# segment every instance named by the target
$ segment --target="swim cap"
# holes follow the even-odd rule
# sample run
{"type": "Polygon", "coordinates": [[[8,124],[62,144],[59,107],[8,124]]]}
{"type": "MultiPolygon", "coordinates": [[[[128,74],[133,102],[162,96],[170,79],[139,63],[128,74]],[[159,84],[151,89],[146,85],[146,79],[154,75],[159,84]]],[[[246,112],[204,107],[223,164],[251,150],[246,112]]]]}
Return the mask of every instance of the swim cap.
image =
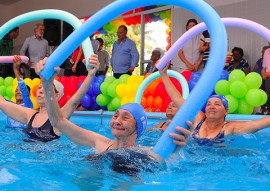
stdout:
{"type": "Polygon", "coordinates": [[[213,95],[208,99],[213,98],[217,98],[221,100],[225,108],[228,109],[228,102],[225,96],[221,95],[213,95]]]}
{"type": "Polygon", "coordinates": [[[63,87],[62,83],[58,82],[60,81],[54,80],[53,82],[56,89],[60,96],[59,99],[64,95],[64,85],[63,87]]]}
{"type": "Polygon", "coordinates": [[[129,111],[132,115],[136,121],[137,125],[137,138],[139,138],[144,132],[147,126],[147,118],[146,113],[144,109],[140,104],[136,103],[129,103],[124,105],[123,105],[118,109],[121,109],[129,111]]]}

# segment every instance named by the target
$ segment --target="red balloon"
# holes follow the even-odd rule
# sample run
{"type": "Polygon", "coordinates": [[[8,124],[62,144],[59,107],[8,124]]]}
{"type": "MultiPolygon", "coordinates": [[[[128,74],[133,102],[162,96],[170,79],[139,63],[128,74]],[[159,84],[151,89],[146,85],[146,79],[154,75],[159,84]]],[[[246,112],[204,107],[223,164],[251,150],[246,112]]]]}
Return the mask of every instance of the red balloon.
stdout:
{"type": "Polygon", "coordinates": [[[161,112],[166,112],[166,109],[169,103],[172,101],[170,97],[165,97],[167,98],[163,98],[163,104],[161,108],[161,112]]]}
{"type": "Polygon", "coordinates": [[[176,79],[172,77],[170,77],[170,79],[176,88],[180,93],[182,96],[182,88],[180,82],[176,79]]]}
{"type": "Polygon", "coordinates": [[[191,81],[190,80],[190,78],[192,74],[192,72],[188,70],[186,70],[181,73],[183,75],[187,82],[191,81]]]}
{"type": "Polygon", "coordinates": [[[62,83],[63,85],[69,78],[66,76],[62,76],[60,77],[59,77],[58,81],[62,83]]]}
{"type": "Polygon", "coordinates": [[[78,89],[78,82],[76,81],[69,81],[69,82],[65,84],[64,89],[64,94],[66,94],[71,95],[71,96],[75,94],[78,89]]]}
{"type": "Polygon", "coordinates": [[[79,84],[81,82],[85,82],[84,81],[86,77],[87,76],[82,75],[78,77],[79,84]]]}
{"type": "Polygon", "coordinates": [[[71,97],[70,95],[64,94],[58,102],[60,108],[64,106],[71,97]]]}

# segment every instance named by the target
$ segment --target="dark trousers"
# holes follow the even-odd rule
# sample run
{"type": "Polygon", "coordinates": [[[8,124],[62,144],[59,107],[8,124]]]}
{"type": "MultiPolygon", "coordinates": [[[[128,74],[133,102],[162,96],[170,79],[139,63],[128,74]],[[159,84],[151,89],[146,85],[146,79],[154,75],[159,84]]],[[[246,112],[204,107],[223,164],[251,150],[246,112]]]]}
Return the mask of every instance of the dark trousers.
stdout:
{"type": "Polygon", "coordinates": [[[4,78],[8,77],[9,76],[14,77],[13,64],[14,63],[9,63],[7,64],[0,64],[0,76],[4,78]]]}
{"type": "Polygon", "coordinates": [[[40,78],[40,76],[36,74],[35,69],[34,68],[30,68],[30,79],[39,78],[40,78]]]}
{"type": "Polygon", "coordinates": [[[117,79],[119,79],[121,75],[125,74],[132,75],[132,73],[130,72],[126,72],[128,73],[114,73],[113,76],[117,79]]]}

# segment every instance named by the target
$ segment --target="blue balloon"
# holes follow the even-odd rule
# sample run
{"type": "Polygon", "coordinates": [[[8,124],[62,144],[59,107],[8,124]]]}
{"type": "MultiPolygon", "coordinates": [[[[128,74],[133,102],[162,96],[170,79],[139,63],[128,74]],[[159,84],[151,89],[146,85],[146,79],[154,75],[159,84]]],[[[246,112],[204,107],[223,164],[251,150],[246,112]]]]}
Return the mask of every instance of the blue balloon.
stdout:
{"type": "Polygon", "coordinates": [[[81,104],[84,108],[89,109],[93,103],[91,97],[87,94],[85,94],[81,101],[81,104]]]}
{"type": "Polygon", "coordinates": [[[196,80],[191,80],[188,82],[189,92],[191,92],[192,91],[195,86],[196,86],[197,82],[196,80]]]}
{"type": "Polygon", "coordinates": [[[230,73],[228,71],[224,70],[222,72],[219,80],[228,80],[229,76],[230,73]]]}
{"type": "Polygon", "coordinates": [[[191,75],[190,80],[190,81],[193,80],[194,81],[198,81],[201,75],[201,72],[195,72],[191,75]]]}
{"type": "Polygon", "coordinates": [[[101,83],[104,81],[105,77],[104,75],[101,75],[97,77],[95,81],[101,83]]]}
{"type": "Polygon", "coordinates": [[[101,108],[97,103],[93,103],[91,107],[93,110],[99,110],[101,108]]]}
{"type": "Polygon", "coordinates": [[[87,91],[87,94],[90,96],[94,95],[93,86],[91,84],[87,91]]]}
{"type": "Polygon", "coordinates": [[[96,95],[97,95],[101,94],[100,85],[102,85],[98,82],[95,82],[92,84],[91,85],[93,89],[93,93],[96,95]]]}

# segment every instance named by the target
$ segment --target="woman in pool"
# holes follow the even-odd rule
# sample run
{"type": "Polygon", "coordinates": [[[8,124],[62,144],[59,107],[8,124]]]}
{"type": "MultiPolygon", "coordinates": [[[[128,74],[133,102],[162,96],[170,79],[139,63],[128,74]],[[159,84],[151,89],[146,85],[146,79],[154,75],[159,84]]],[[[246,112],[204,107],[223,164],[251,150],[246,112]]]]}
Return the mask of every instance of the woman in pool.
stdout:
{"type": "MultiPolygon", "coordinates": [[[[114,114],[110,122],[111,132],[115,139],[112,140],[104,136],[92,131],[84,129],[71,122],[65,117],[57,104],[57,99],[51,99],[54,95],[52,83],[53,76],[48,80],[41,78],[44,89],[45,89],[46,105],[48,112],[49,118],[53,126],[60,130],[64,134],[69,137],[72,141],[79,145],[95,148],[96,153],[102,153],[109,150],[123,148],[146,150],[150,152],[154,156],[155,154],[147,148],[136,147],[136,139],[140,137],[146,129],[147,125],[147,118],[144,110],[142,106],[138,104],[134,103],[126,104],[120,107],[114,114]]],[[[185,145],[186,136],[191,132],[183,128],[177,127],[176,126],[176,130],[183,133],[185,136],[173,133],[169,135],[174,138],[174,143],[181,146],[185,145]]],[[[42,72],[46,60],[42,60],[37,64],[36,71],[38,73],[42,72]]]]}
{"type": "MultiPolygon", "coordinates": [[[[223,141],[225,136],[232,134],[236,135],[254,133],[262,129],[266,128],[270,126],[270,117],[263,118],[258,120],[244,121],[234,121],[226,122],[225,117],[228,113],[228,102],[224,96],[220,95],[213,95],[208,99],[205,110],[205,113],[199,111],[193,122],[188,121],[187,123],[191,130],[193,128],[192,137],[193,138],[199,141],[197,142],[203,144],[208,144],[219,143],[223,141]]],[[[177,106],[179,109],[185,100],[180,94],[174,86],[170,80],[167,73],[168,66],[159,71],[162,79],[164,83],[168,94],[177,106]]]]}
{"type": "MultiPolygon", "coordinates": [[[[8,116],[15,120],[28,125],[23,131],[32,139],[44,142],[50,141],[60,138],[61,132],[55,126],[50,123],[46,107],[45,106],[44,90],[42,84],[40,84],[38,89],[36,98],[39,105],[40,106],[39,111],[30,108],[26,108],[16,104],[7,101],[0,95],[0,109],[8,116]]],[[[98,57],[94,53],[89,59],[90,64],[94,68],[88,69],[88,73],[87,77],[79,89],[69,100],[61,109],[61,113],[65,118],[69,118],[80,102],[81,99],[87,91],[96,72],[99,66],[98,57]]],[[[54,95],[56,100],[59,100],[63,94],[63,86],[59,81],[53,80],[54,85],[52,91],[56,93],[54,95]]],[[[58,105],[57,101],[56,102],[57,106],[58,105]]]]}
{"type": "Polygon", "coordinates": [[[169,103],[166,109],[166,113],[167,121],[164,121],[157,124],[152,128],[150,128],[146,131],[148,131],[156,130],[157,129],[161,131],[165,131],[169,125],[176,113],[177,113],[178,109],[177,105],[173,102],[173,101],[169,103]]]}
{"type": "MultiPolygon", "coordinates": [[[[15,91],[15,103],[22,106],[29,108],[33,108],[33,104],[30,98],[30,92],[29,94],[30,88],[30,87],[26,85],[23,79],[23,77],[19,70],[20,70],[21,61],[21,57],[17,55],[14,55],[13,60],[13,70],[18,82],[18,85],[15,91]]],[[[28,124],[24,124],[11,118],[12,117],[7,116],[7,122],[6,127],[15,128],[26,128],[28,124]]]]}

